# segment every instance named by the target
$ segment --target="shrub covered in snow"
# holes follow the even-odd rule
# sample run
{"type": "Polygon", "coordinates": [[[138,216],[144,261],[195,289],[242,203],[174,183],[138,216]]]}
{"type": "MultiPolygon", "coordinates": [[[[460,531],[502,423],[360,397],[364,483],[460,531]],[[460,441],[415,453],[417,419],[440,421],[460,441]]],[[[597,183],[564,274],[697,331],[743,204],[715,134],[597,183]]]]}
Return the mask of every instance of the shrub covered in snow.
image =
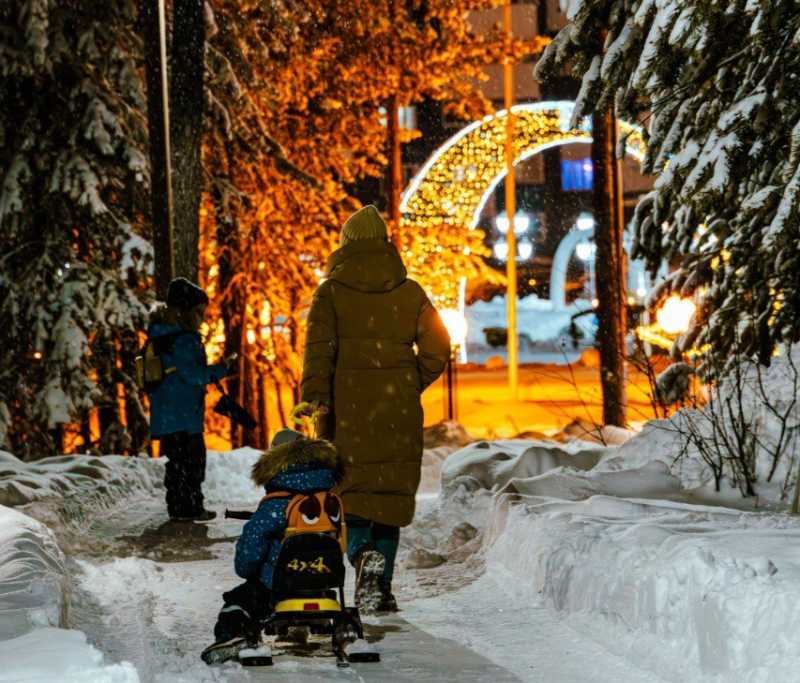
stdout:
{"type": "Polygon", "coordinates": [[[724,482],[748,496],[758,495],[762,499],[773,502],[785,500],[797,478],[798,452],[800,445],[800,346],[796,346],[773,361],[769,368],[763,368],[756,362],[740,358],[707,394],[706,400],[696,407],[681,409],[667,419],[649,422],[641,433],[620,448],[603,466],[625,468],[648,459],[658,459],[670,467],[689,489],[710,484],[720,491],[724,482]]]}

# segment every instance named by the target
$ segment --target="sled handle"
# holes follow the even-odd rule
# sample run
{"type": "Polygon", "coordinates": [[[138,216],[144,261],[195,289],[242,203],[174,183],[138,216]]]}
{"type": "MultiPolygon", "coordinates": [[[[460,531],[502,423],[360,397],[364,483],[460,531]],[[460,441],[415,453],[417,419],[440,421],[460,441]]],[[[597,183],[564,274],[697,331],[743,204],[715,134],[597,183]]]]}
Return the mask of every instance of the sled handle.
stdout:
{"type": "Polygon", "coordinates": [[[253,512],[249,511],[245,511],[233,510],[226,509],[224,515],[225,518],[244,520],[249,520],[253,516],[253,512]]]}

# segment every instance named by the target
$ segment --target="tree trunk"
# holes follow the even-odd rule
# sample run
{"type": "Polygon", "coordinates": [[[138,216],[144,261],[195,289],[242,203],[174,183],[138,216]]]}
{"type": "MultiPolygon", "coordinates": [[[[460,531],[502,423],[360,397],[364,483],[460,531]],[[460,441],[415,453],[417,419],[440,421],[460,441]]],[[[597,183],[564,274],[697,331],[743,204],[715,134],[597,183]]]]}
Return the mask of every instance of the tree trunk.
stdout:
{"type": "Polygon", "coordinates": [[[598,307],[598,340],[600,348],[600,373],[603,401],[603,420],[605,424],[623,426],[626,422],[626,379],[625,356],[626,320],[625,266],[623,247],[623,220],[621,203],[622,197],[616,154],[616,124],[613,109],[603,113],[597,112],[592,116],[592,159],[594,170],[593,192],[596,251],[596,276],[598,307]]]}
{"type": "Polygon", "coordinates": [[[124,377],[125,395],[125,414],[127,430],[131,438],[131,454],[137,454],[146,449],[149,443],[149,425],[141,401],[141,393],[135,383],[135,358],[139,352],[139,339],[134,331],[124,331],[121,340],[120,353],[121,371],[124,377]]]}
{"type": "Polygon", "coordinates": [[[174,198],[175,254],[176,274],[197,283],[199,264],[198,248],[199,242],[199,212],[203,180],[203,174],[201,154],[203,130],[204,92],[203,87],[205,40],[204,7],[203,0],[174,0],[173,11],[174,16],[171,61],[170,108],[171,112],[170,131],[173,166],[174,198]]]}
{"type": "Polygon", "coordinates": [[[403,181],[402,162],[402,153],[400,141],[399,106],[397,96],[392,96],[387,103],[387,155],[389,162],[387,172],[387,202],[388,216],[391,228],[392,242],[399,248],[400,244],[400,206],[403,181]]]}
{"type": "Polygon", "coordinates": [[[103,340],[98,343],[96,356],[98,376],[98,383],[101,389],[103,397],[98,407],[98,412],[101,444],[106,433],[120,423],[116,369],[116,348],[111,340],[103,340]]]}
{"type": "Polygon", "coordinates": [[[151,213],[156,287],[158,299],[165,301],[169,282],[173,275],[173,263],[168,201],[165,130],[164,123],[164,104],[162,96],[162,75],[160,53],[160,40],[157,5],[153,0],[139,0],[139,25],[143,40],[147,97],[147,108],[149,141],[151,213]]]}
{"type": "MultiPolygon", "coordinates": [[[[253,358],[247,357],[245,364],[244,400],[242,404],[246,411],[254,416],[258,415],[258,401],[257,378],[256,364],[253,358]]],[[[259,448],[259,438],[258,429],[253,430],[243,430],[243,444],[254,448],[259,448]]]]}
{"type": "MultiPolygon", "coordinates": [[[[227,188],[234,184],[231,176],[233,162],[228,153],[224,169],[220,172],[226,185],[214,184],[211,194],[214,206],[216,223],[216,239],[219,251],[218,256],[219,276],[218,291],[222,293],[221,312],[225,337],[224,354],[226,358],[235,353],[239,356],[238,371],[228,378],[226,382],[228,393],[241,404],[242,399],[240,389],[242,384],[243,352],[242,348],[244,307],[237,289],[232,287],[235,270],[234,256],[238,247],[238,222],[236,216],[237,209],[227,188]]],[[[230,440],[234,447],[241,447],[241,431],[232,420],[230,426],[230,440]]]]}
{"type": "Polygon", "coordinates": [[[260,442],[259,447],[265,450],[269,447],[269,431],[268,408],[267,398],[268,396],[265,377],[261,376],[258,380],[258,414],[257,418],[259,425],[260,442]]]}

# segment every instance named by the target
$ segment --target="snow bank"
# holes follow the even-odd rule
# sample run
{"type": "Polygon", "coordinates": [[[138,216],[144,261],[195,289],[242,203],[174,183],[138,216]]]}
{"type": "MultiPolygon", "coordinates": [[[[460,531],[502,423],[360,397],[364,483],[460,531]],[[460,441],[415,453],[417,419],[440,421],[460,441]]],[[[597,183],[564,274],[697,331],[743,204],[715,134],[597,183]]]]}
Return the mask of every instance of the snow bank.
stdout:
{"type": "Polygon", "coordinates": [[[210,451],[208,455],[205,481],[203,485],[204,494],[208,502],[212,504],[224,503],[232,507],[244,506],[258,503],[264,494],[263,489],[255,485],[250,478],[251,470],[263,451],[250,448],[243,448],[228,452],[220,452],[210,451]]]}
{"type": "Polygon", "coordinates": [[[26,635],[0,642],[0,661],[2,665],[0,672],[0,682],[27,683],[124,683],[139,683],[139,675],[130,663],[105,664],[102,653],[86,642],[86,636],[80,631],[43,628],[26,635]]]}
{"type": "MultiPolygon", "coordinates": [[[[519,299],[517,305],[519,333],[528,337],[533,342],[556,340],[570,322],[572,315],[591,308],[591,301],[579,300],[565,308],[556,310],[550,301],[532,295],[519,299]]],[[[486,337],[483,328],[492,327],[506,328],[507,323],[506,296],[497,296],[489,301],[476,301],[464,310],[468,323],[467,344],[486,345],[486,337]]],[[[586,316],[578,319],[578,324],[582,323],[593,336],[593,330],[588,319],[592,316],[586,316]]]]}
{"type": "Polygon", "coordinates": [[[796,609],[800,596],[800,522],[786,517],[741,512],[660,501],[640,501],[602,496],[576,502],[539,498],[517,504],[499,503],[505,512],[487,537],[489,571],[498,573],[519,599],[573,614],[589,615],[627,635],[627,642],[618,641],[614,647],[625,647],[628,658],[649,662],[654,671],[675,673],[675,680],[697,673],[722,675],[723,680],[795,681],[800,659],[800,614],[796,609]]]}
{"type": "MultiPolygon", "coordinates": [[[[263,488],[256,486],[250,479],[251,469],[260,456],[262,452],[251,448],[243,448],[228,452],[209,452],[207,461],[206,478],[203,487],[206,500],[211,504],[225,504],[230,507],[244,507],[257,505],[264,495],[263,488]]],[[[443,461],[458,448],[447,444],[425,449],[423,454],[420,493],[438,493],[443,461]]]]}
{"type": "Polygon", "coordinates": [[[163,476],[163,464],[149,458],[114,456],[62,455],[25,463],[9,453],[0,451],[0,505],[13,507],[51,498],[78,499],[81,507],[108,504],[123,494],[137,492],[153,492],[160,487],[163,476]]]}
{"type": "Polygon", "coordinates": [[[564,466],[585,470],[595,466],[603,453],[602,449],[579,442],[557,444],[549,442],[518,440],[482,441],[468,446],[449,457],[442,467],[442,488],[446,490],[463,485],[470,489],[481,488],[489,490],[500,490],[513,480],[528,479],[553,469],[564,466]]]}
{"type": "Polygon", "coordinates": [[[68,584],[64,557],[57,545],[53,535],[48,528],[39,522],[19,512],[0,505],[0,641],[22,635],[34,628],[42,626],[57,626],[63,624],[66,616],[68,584]]]}
{"type": "MultiPolygon", "coordinates": [[[[63,455],[30,462],[23,462],[11,454],[0,450],[0,504],[14,507],[51,498],[70,500],[83,512],[94,507],[103,507],[126,495],[161,495],[165,459],[116,456],[63,455]]],[[[264,493],[250,481],[250,470],[262,452],[248,447],[228,452],[209,451],[203,491],[210,503],[247,504],[258,502],[264,493]]]]}
{"type": "Polygon", "coordinates": [[[473,444],[451,455],[442,465],[442,504],[416,522],[405,557],[408,567],[433,567],[448,561],[464,561],[464,549],[481,554],[488,572],[522,604],[556,609],[571,618],[589,620],[588,630],[609,649],[673,681],[708,676],[721,681],[795,681],[800,658],[800,519],[783,514],[739,511],[725,507],[692,504],[694,493],[681,486],[704,481],[701,472],[674,468],[675,435],[656,422],[618,448],[587,448],[585,444],[514,440],[473,444]],[[451,547],[467,522],[474,531],[461,549],[451,547]]]}
{"type": "MultiPolygon", "coordinates": [[[[552,352],[560,350],[562,338],[570,323],[572,315],[591,308],[591,301],[578,300],[565,308],[556,310],[549,300],[540,299],[533,294],[519,300],[517,306],[520,347],[520,362],[537,362],[538,358],[537,351],[548,350],[552,352]]],[[[487,302],[477,301],[464,310],[468,322],[467,345],[468,358],[474,361],[483,362],[492,355],[505,355],[505,347],[495,348],[489,346],[484,328],[507,328],[506,301],[505,296],[498,296],[487,302]]],[[[595,316],[587,315],[576,318],[576,324],[584,336],[582,342],[584,346],[593,340],[596,332],[595,316]]],[[[571,341],[568,350],[572,352],[571,341]]]]}

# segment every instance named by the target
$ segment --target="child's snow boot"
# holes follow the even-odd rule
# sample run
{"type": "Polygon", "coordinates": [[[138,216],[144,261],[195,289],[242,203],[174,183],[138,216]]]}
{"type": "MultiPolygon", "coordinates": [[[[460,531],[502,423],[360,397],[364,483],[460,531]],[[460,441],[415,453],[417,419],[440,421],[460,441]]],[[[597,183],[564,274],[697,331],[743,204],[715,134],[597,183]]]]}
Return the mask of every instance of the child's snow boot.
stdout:
{"type": "Polygon", "coordinates": [[[227,640],[216,642],[208,647],[201,653],[201,657],[206,664],[211,665],[224,663],[224,662],[237,659],[240,651],[254,646],[244,637],[238,636],[227,640]]]}
{"type": "Polygon", "coordinates": [[[357,557],[355,563],[356,575],[355,604],[359,611],[365,614],[373,614],[377,612],[382,600],[381,581],[385,566],[385,559],[383,555],[375,550],[368,550],[361,551],[357,557]]]}

